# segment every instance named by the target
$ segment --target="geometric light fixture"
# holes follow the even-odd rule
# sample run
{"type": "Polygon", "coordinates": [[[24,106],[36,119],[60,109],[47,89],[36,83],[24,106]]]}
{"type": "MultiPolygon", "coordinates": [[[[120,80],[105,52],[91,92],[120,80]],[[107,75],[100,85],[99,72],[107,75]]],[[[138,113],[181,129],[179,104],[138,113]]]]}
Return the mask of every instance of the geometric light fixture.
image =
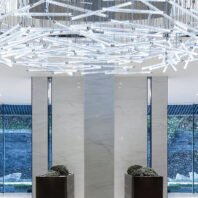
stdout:
{"type": "Polygon", "coordinates": [[[4,64],[10,67],[15,66],[26,66],[28,71],[51,72],[55,74],[65,73],[70,75],[102,73],[109,74],[147,74],[159,69],[164,72],[170,69],[177,71],[179,66],[186,69],[191,62],[198,61],[198,12],[196,2],[192,0],[187,1],[183,0],[178,1],[172,0],[98,0],[79,0],[74,1],[70,0],[61,1],[53,0],[33,0],[27,1],[19,0],[18,5],[15,0],[0,0],[0,9],[1,13],[0,20],[1,24],[0,47],[0,64],[4,64]]]}

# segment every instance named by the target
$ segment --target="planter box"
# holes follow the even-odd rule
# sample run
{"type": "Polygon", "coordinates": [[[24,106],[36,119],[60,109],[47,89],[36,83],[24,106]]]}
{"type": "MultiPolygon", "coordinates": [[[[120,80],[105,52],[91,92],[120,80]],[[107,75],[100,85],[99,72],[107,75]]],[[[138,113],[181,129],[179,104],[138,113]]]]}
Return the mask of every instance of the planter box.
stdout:
{"type": "Polygon", "coordinates": [[[126,174],[125,177],[125,198],[163,198],[163,177],[133,177],[130,175],[126,174]]]}
{"type": "Polygon", "coordinates": [[[48,177],[40,176],[36,177],[36,198],[74,198],[74,175],[72,174],[67,176],[53,177],[48,177]]]}

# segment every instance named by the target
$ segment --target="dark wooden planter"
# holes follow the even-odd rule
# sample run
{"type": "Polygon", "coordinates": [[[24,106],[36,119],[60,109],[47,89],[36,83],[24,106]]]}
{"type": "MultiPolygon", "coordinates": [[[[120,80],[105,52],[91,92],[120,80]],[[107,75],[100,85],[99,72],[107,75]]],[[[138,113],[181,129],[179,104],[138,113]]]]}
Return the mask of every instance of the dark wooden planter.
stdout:
{"type": "Polygon", "coordinates": [[[126,174],[125,177],[125,198],[163,198],[163,177],[133,177],[130,175],[126,174]]]}
{"type": "Polygon", "coordinates": [[[71,174],[67,176],[53,177],[48,177],[40,176],[36,177],[36,198],[74,198],[74,176],[75,175],[71,174]]]}

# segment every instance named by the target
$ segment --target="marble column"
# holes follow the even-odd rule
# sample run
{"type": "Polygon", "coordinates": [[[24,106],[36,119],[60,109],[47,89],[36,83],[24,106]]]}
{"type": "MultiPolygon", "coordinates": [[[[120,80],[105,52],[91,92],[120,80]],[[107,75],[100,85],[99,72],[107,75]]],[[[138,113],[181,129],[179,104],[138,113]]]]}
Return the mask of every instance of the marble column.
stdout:
{"type": "Polygon", "coordinates": [[[52,80],[52,164],[55,165],[61,164],[66,165],[71,172],[75,174],[75,198],[84,198],[84,82],[83,77],[53,77],[52,80]]]}
{"type": "Polygon", "coordinates": [[[166,198],[167,196],[167,117],[168,95],[168,78],[166,77],[153,77],[152,80],[152,168],[154,168],[160,175],[164,177],[164,190],[163,197],[166,198]]]}
{"type": "Polygon", "coordinates": [[[114,136],[115,141],[114,145],[115,149],[114,160],[115,180],[114,192],[115,198],[124,198],[124,176],[129,166],[137,164],[145,166],[147,165],[147,77],[115,76],[115,119],[114,123],[115,137],[114,136]]]}
{"type": "Polygon", "coordinates": [[[114,184],[114,137],[113,114],[114,105],[113,94],[113,77],[108,75],[94,75],[90,76],[86,76],[85,79],[85,198],[114,198],[114,190],[113,192],[114,184]]]}
{"type": "Polygon", "coordinates": [[[36,176],[45,174],[48,170],[48,79],[45,77],[33,77],[32,80],[32,173],[33,187],[32,193],[34,198],[36,197],[35,190],[36,190],[35,185],[35,180],[36,176]]]}

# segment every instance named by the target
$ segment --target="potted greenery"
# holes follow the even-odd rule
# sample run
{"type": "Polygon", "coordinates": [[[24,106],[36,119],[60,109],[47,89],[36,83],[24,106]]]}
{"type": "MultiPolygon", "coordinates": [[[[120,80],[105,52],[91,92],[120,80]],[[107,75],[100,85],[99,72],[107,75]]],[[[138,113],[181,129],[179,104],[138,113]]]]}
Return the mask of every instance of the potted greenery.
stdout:
{"type": "Polygon", "coordinates": [[[129,167],[127,171],[127,174],[125,174],[125,198],[163,198],[163,177],[159,176],[153,169],[140,166],[141,165],[136,165],[129,167]]]}
{"type": "Polygon", "coordinates": [[[62,165],[56,165],[58,166],[53,166],[47,174],[41,176],[37,176],[36,179],[36,198],[74,198],[74,175],[70,173],[66,167],[62,165]]]}

